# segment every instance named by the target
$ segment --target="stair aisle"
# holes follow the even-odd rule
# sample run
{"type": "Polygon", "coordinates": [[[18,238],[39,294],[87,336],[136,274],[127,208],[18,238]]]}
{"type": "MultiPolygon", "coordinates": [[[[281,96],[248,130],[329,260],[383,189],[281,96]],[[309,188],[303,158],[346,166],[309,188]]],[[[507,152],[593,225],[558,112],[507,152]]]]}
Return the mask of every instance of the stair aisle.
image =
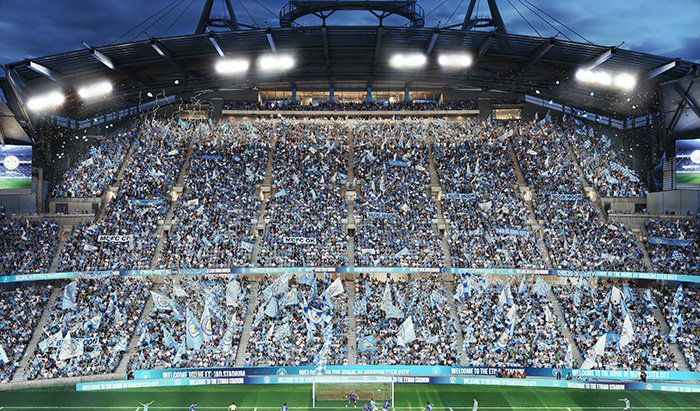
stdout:
{"type": "Polygon", "coordinates": [[[461,325],[459,320],[458,309],[454,300],[452,297],[454,294],[454,282],[449,280],[445,280],[444,284],[447,294],[447,299],[451,315],[455,322],[455,326],[457,330],[457,341],[458,347],[457,349],[460,356],[460,366],[468,366],[467,357],[466,353],[464,350],[464,338],[461,325]]]}
{"type": "Polygon", "coordinates": [[[549,289],[548,296],[553,306],[554,313],[558,318],[562,325],[562,331],[565,337],[572,348],[574,358],[577,362],[580,367],[583,363],[584,359],[582,354],[575,341],[573,334],[570,329],[567,322],[562,308],[560,303],[558,299],[551,288],[549,289]]]}
{"type": "Polygon", "coordinates": [[[255,315],[255,311],[257,303],[259,290],[259,282],[255,281],[251,283],[250,296],[246,313],[246,317],[244,323],[239,344],[235,365],[242,368],[245,364],[245,356],[255,315]]]}
{"type": "Polygon", "coordinates": [[[348,338],[347,357],[348,365],[356,365],[357,353],[357,344],[356,325],[357,323],[353,308],[356,300],[356,295],[355,280],[349,280],[344,282],[348,295],[348,338]]]}
{"type": "MultiPolygon", "coordinates": [[[[130,360],[136,351],[139,342],[138,325],[137,325],[130,341],[126,352],[124,352],[121,360],[115,372],[115,374],[120,376],[120,378],[126,378],[127,367],[130,360]]],[[[143,308],[137,324],[142,324],[145,323],[152,310],[154,305],[152,297],[149,292],[149,296],[143,308]]]]}
{"type": "MultiPolygon", "coordinates": [[[[679,371],[690,371],[689,366],[679,344],[669,342],[670,349],[674,356],[679,368],[679,371]]],[[[658,308],[652,310],[653,315],[659,324],[659,327],[663,335],[668,335],[670,331],[670,328],[665,317],[659,308],[658,308]]],[[[658,307],[658,304],[652,294],[652,300],[657,307],[658,307]]],[[[647,289],[640,289],[640,292],[643,294],[647,289]]]]}

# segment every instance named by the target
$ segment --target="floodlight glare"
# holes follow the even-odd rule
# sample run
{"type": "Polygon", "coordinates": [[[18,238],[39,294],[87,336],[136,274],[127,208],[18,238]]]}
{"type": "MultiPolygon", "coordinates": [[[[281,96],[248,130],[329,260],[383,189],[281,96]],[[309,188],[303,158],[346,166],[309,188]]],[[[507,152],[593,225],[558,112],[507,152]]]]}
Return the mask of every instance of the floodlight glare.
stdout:
{"type": "Polygon", "coordinates": [[[472,60],[470,56],[465,54],[453,54],[449,55],[442,55],[438,58],[438,62],[442,67],[449,68],[464,68],[469,66],[472,64],[472,60]]]}
{"type": "Polygon", "coordinates": [[[636,79],[631,75],[627,73],[621,73],[615,77],[615,86],[625,90],[630,90],[634,88],[636,84],[636,79]]]}
{"type": "Polygon", "coordinates": [[[78,95],[84,99],[88,99],[101,96],[107,94],[111,92],[113,88],[112,84],[106,81],[97,83],[78,89],[78,95]]]}
{"type": "Polygon", "coordinates": [[[264,56],[259,59],[258,64],[261,69],[266,70],[281,71],[291,69],[294,65],[294,59],[289,56],[264,56]]]}
{"type": "Polygon", "coordinates": [[[595,74],[589,70],[583,69],[579,69],[576,73],[576,77],[579,81],[587,83],[596,81],[595,80],[595,74]]]}
{"type": "Polygon", "coordinates": [[[417,53],[413,54],[398,54],[393,56],[390,61],[390,66],[397,68],[418,68],[423,66],[426,64],[427,60],[426,56],[422,54],[417,53]]]}
{"type": "Polygon", "coordinates": [[[595,77],[595,82],[596,82],[601,85],[608,86],[612,84],[612,79],[611,77],[608,73],[601,71],[594,73],[595,77]]]}
{"type": "Polygon", "coordinates": [[[27,106],[30,110],[37,111],[41,110],[55,107],[61,104],[65,101],[65,98],[60,92],[56,91],[47,94],[32,98],[27,102],[27,106]]]}
{"type": "Polygon", "coordinates": [[[221,74],[235,74],[242,73],[247,71],[249,67],[249,62],[245,60],[239,60],[222,60],[217,63],[215,67],[217,72],[221,74]]]}

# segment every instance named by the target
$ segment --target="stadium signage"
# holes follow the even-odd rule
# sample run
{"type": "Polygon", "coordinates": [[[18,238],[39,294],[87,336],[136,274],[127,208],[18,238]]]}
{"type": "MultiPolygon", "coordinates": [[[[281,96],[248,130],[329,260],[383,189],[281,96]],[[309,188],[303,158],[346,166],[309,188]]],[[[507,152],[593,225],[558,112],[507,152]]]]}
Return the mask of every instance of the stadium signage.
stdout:
{"type": "Polygon", "coordinates": [[[449,193],[445,195],[445,198],[449,200],[474,200],[478,198],[477,193],[449,193]]]}
{"type": "Polygon", "coordinates": [[[516,236],[527,237],[530,233],[531,232],[527,229],[523,229],[505,228],[496,228],[494,232],[498,235],[509,236],[516,236]]]}
{"type": "Polygon", "coordinates": [[[143,200],[136,199],[132,200],[132,205],[137,206],[146,206],[159,205],[163,203],[163,199],[159,199],[143,200]]]}
{"type": "Polygon", "coordinates": [[[584,199],[582,194],[551,194],[549,198],[553,201],[576,201],[584,199]]]}
{"type": "Polygon", "coordinates": [[[666,245],[680,247],[693,247],[693,241],[691,240],[674,239],[655,237],[649,237],[649,243],[657,245],[666,245]]]}
{"type": "Polygon", "coordinates": [[[297,237],[283,237],[283,243],[287,244],[308,245],[316,245],[317,243],[317,239],[315,238],[297,237]]]}
{"type": "Polygon", "coordinates": [[[378,219],[385,218],[394,218],[395,214],[394,213],[376,212],[368,212],[365,214],[366,218],[380,218],[378,219]]]}
{"type": "Polygon", "coordinates": [[[407,167],[411,164],[409,162],[405,161],[399,161],[389,160],[391,161],[387,161],[387,164],[391,166],[407,167]]]}
{"type": "Polygon", "coordinates": [[[133,240],[133,235],[102,235],[102,234],[98,236],[98,242],[117,243],[125,243],[132,242],[133,240]]]}

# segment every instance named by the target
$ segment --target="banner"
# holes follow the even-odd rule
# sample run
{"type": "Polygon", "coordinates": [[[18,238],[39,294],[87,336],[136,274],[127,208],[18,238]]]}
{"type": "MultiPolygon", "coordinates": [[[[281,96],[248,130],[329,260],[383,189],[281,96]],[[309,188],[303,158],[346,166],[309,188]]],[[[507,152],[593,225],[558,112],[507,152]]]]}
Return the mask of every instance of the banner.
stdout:
{"type": "Polygon", "coordinates": [[[692,240],[673,239],[656,237],[649,237],[649,243],[657,245],[666,245],[680,247],[693,247],[694,245],[692,240]]]}
{"type": "Polygon", "coordinates": [[[387,165],[392,166],[404,167],[408,167],[409,166],[409,162],[405,161],[397,161],[389,160],[388,162],[387,160],[387,165]]]}
{"type": "Polygon", "coordinates": [[[394,213],[374,212],[367,212],[365,215],[366,218],[384,218],[391,219],[395,218],[395,214],[394,213]]]}
{"type": "Polygon", "coordinates": [[[499,235],[510,236],[518,236],[525,237],[529,236],[530,232],[528,229],[524,229],[504,228],[495,228],[495,234],[499,235]]]}
{"type": "Polygon", "coordinates": [[[220,155],[202,155],[200,156],[202,159],[211,160],[221,160],[224,158],[220,155]]]}
{"type": "Polygon", "coordinates": [[[283,237],[283,243],[287,244],[308,245],[316,245],[317,243],[317,239],[315,238],[297,237],[283,237]]]}
{"type": "Polygon", "coordinates": [[[445,198],[451,200],[473,200],[478,198],[478,197],[477,193],[449,193],[445,195],[445,198]]]}
{"type": "Polygon", "coordinates": [[[163,199],[159,199],[143,200],[133,199],[131,202],[133,206],[147,206],[158,205],[162,204],[164,200],[163,199]]]}
{"type": "Polygon", "coordinates": [[[133,242],[133,235],[102,235],[102,234],[98,236],[98,242],[117,243],[124,243],[133,242]]]}
{"type": "Polygon", "coordinates": [[[551,194],[549,198],[553,201],[576,201],[584,199],[582,194],[551,194]]]}

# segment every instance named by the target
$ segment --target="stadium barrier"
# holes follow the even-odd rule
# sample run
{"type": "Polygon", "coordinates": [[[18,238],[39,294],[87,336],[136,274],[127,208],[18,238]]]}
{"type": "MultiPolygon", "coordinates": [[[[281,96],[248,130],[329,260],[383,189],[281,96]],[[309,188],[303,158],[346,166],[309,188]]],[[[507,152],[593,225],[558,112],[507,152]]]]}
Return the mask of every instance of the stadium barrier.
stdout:
{"type": "MultiPolygon", "coordinates": [[[[690,393],[700,393],[700,385],[690,384],[647,383],[633,382],[599,382],[547,379],[524,379],[486,378],[443,376],[392,376],[381,380],[402,384],[418,383],[423,384],[443,384],[538,387],[588,389],[621,390],[643,390],[690,393]]],[[[248,384],[312,384],[318,382],[336,382],[340,383],[371,382],[369,378],[357,380],[351,377],[335,377],[332,381],[323,376],[276,376],[213,377],[207,378],[185,378],[142,380],[128,380],[92,383],[82,383],[76,384],[76,391],[94,391],[133,388],[145,388],[189,386],[248,384]]]]}
{"type": "Polygon", "coordinates": [[[0,276],[0,283],[9,283],[69,279],[96,279],[120,276],[127,277],[152,276],[191,276],[245,274],[280,274],[329,273],[400,274],[423,273],[438,273],[458,275],[509,275],[550,276],[568,278],[591,278],[595,277],[608,278],[654,280],[694,283],[700,283],[700,276],[665,273],[643,272],[559,270],[533,269],[454,268],[386,267],[286,267],[264,268],[227,267],[227,268],[179,269],[131,270],[116,270],[24,274],[0,276]]]}
{"type": "MultiPolygon", "coordinates": [[[[573,378],[592,379],[619,380],[639,380],[640,371],[634,370],[588,370],[565,368],[557,369],[551,368],[503,367],[467,367],[445,366],[394,366],[364,365],[362,366],[326,366],[322,375],[316,374],[318,368],[314,366],[255,367],[221,368],[196,368],[136,370],[133,375],[134,380],[155,379],[218,378],[239,378],[257,376],[337,376],[349,377],[382,375],[387,376],[485,376],[489,377],[496,376],[501,369],[509,372],[524,373],[527,377],[554,378],[558,369],[563,378],[570,372],[573,378]]],[[[700,381],[700,372],[670,371],[647,371],[647,380],[670,381],[700,381]]]]}

